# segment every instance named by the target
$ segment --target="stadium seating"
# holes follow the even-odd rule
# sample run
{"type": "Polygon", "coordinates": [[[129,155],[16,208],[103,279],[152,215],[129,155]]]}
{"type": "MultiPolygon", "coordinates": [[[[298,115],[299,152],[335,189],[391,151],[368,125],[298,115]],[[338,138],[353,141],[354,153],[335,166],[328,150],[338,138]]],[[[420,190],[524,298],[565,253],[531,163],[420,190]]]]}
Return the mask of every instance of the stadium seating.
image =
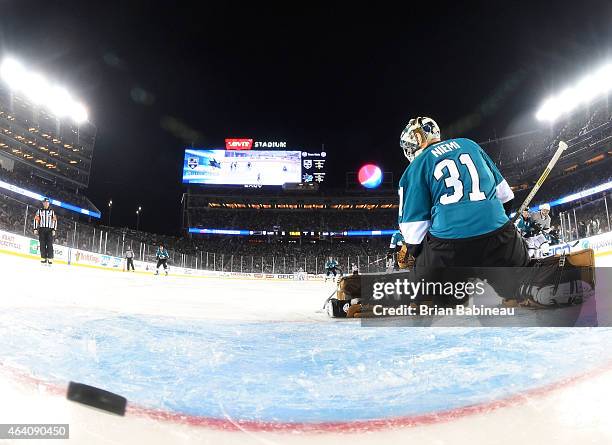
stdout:
{"type": "MultiPolygon", "coordinates": [[[[396,202],[396,195],[388,193],[377,201],[377,197],[339,192],[333,197],[296,195],[293,201],[291,195],[264,197],[245,190],[242,208],[233,209],[218,203],[227,203],[235,198],[235,191],[215,191],[217,205],[211,206],[207,195],[195,196],[186,213],[186,226],[193,227],[285,232],[285,236],[235,236],[201,235],[187,236],[183,234],[163,235],[81,221],[78,215],[58,209],[61,216],[57,236],[58,243],[120,257],[129,244],[140,258],[150,259],[159,243],[163,243],[170,251],[172,265],[250,272],[292,272],[301,268],[310,272],[321,272],[325,258],[330,254],[337,258],[346,271],[354,261],[362,270],[375,271],[383,268],[389,239],[385,236],[352,238],[322,236],[290,236],[289,232],[340,232],[350,230],[394,229],[397,225],[397,208],[389,208],[389,202],[396,202]],[[304,205],[309,199],[326,203],[321,207],[304,205]],[[295,202],[283,208],[277,203],[295,202]],[[344,200],[351,203],[347,207],[340,204],[344,200]]],[[[587,113],[582,112],[556,124],[549,132],[540,132],[510,143],[505,142],[485,147],[515,190],[515,209],[519,206],[548,162],[559,140],[567,140],[571,145],[534,200],[533,204],[547,202],[612,180],[612,115],[606,101],[601,101],[587,113]]],[[[605,192],[553,207],[552,211],[553,225],[559,225],[562,217],[566,223],[565,239],[589,236],[611,230],[607,205],[612,204],[605,192]]],[[[87,208],[94,207],[86,197],[36,177],[0,169],[1,180],[87,208]]],[[[0,192],[0,229],[31,236],[32,208],[27,206],[28,202],[0,192]]]]}

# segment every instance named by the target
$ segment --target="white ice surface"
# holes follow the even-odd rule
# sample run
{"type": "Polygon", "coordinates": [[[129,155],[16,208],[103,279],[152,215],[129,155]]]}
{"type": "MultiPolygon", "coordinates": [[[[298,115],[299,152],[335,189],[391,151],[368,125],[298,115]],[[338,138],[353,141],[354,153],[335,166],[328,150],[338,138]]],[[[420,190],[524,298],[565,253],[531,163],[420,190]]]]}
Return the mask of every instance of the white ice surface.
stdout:
{"type": "MultiPolygon", "coordinates": [[[[375,444],[385,443],[444,444],[527,444],[534,443],[579,444],[612,444],[612,370],[605,371],[561,389],[531,398],[520,404],[441,423],[365,433],[300,433],[228,432],[135,416],[117,417],[81,406],[48,392],[45,387],[18,382],[10,372],[3,372],[0,366],[0,423],[70,423],[71,443],[96,444],[142,443],[153,444],[233,443],[296,444],[328,443],[375,444]]],[[[328,324],[327,316],[316,312],[323,300],[333,289],[331,283],[313,282],[283,282],[202,278],[160,277],[56,265],[51,269],[43,268],[33,260],[0,254],[0,309],[4,311],[23,307],[46,308],[100,309],[125,313],[224,320],[309,321],[328,324]],[[47,290],[45,297],[40,295],[41,286],[47,290]],[[282,298],[289,294],[294,295],[292,299],[282,298]]],[[[610,265],[611,256],[606,256],[604,265],[610,265]]],[[[340,379],[339,384],[351,384],[340,379]]]]}

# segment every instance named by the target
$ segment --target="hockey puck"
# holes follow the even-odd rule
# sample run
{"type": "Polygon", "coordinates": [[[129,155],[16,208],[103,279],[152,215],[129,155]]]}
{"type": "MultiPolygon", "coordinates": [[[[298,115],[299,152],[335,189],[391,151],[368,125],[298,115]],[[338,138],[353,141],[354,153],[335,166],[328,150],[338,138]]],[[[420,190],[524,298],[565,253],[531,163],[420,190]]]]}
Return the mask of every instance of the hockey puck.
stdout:
{"type": "Polygon", "coordinates": [[[102,389],[80,383],[70,382],[68,387],[67,396],[68,400],[76,402],[106,411],[123,416],[125,415],[127,400],[126,398],[102,389]]]}

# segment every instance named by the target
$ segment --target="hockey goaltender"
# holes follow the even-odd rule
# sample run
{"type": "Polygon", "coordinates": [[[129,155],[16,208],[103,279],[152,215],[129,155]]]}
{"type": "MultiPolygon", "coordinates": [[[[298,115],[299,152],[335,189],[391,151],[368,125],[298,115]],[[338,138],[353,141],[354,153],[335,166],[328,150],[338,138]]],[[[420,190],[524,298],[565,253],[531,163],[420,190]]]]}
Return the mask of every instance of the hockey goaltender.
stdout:
{"type": "MultiPolygon", "coordinates": [[[[507,307],[518,305],[539,308],[579,304],[583,301],[583,290],[594,290],[594,254],[591,249],[535,260],[531,259],[525,242],[508,216],[512,208],[514,194],[494,163],[479,145],[472,140],[461,138],[442,141],[439,127],[432,118],[418,117],[410,120],[400,137],[400,145],[409,163],[399,182],[399,209],[398,224],[405,241],[397,259],[400,269],[411,272],[415,280],[431,280],[435,272],[459,267],[480,268],[517,268],[514,275],[488,281],[507,307]]],[[[354,317],[373,316],[371,301],[365,301],[361,292],[364,275],[353,275],[339,280],[336,298],[327,299],[326,308],[329,315],[335,317],[354,317]]],[[[560,141],[558,150],[518,212],[528,205],[567,145],[560,141]]],[[[467,299],[451,300],[443,304],[466,305],[467,299]]]]}

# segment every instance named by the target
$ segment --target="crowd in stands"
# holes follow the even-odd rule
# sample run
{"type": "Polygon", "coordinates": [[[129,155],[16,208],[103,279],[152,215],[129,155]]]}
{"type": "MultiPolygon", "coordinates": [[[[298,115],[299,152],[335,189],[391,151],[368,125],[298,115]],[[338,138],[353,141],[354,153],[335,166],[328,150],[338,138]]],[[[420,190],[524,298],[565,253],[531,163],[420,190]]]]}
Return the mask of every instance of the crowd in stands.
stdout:
{"type": "Polygon", "coordinates": [[[341,211],[333,210],[236,210],[203,209],[191,211],[189,224],[193,227],[232,229],[294,231],[334,231],[357,230],[370,230],[392,228],[397,225],[397,209],[385,210],[345,210],[341,211]]]}
{"type": "MultiPolygon", "coordinates": [[[[529,135],[527,140],[523,138],[502,143],[498,155],[493,157],[502,171],[508,168],[522,177],[533,167],[534,161],[543,160],[548,160],[557,147],[558,140],[564,140],[570,143],[576,139],[583,137],[592,131],[612,122],[612,110],[605,99],[594,105],[589,111],[577,111],[568,118],[560,120],[550,131],[544,131],[529,135]]],[[[610,132],[592,132],[601,136],[597,137],[605,138],[609,136],[610,132]]]]}
{"type": "MultiPolygon", "coordinates": [[[[292,237],[259,236],[255,237],[206,235],[182,236],[159,235],[125,228],[108,227],[99,224],[77,221],[78,215],[57,208],[59,222],[56,240],[60,244],[120,257],[128,246],[132,247],[138,258],[151,260],[157,245],[164,244],[171,253],[171,265],[231,271],[289,273],[301,269],[311,272],[321,272],[326,257],[330,255],[336,257],[344,270],[354,263],[365,271],[378,271],[384,268],[384,259],[389,243],[389,237],[340,238],[292,237]]],[[[553,208],[553,225],[560,226],[559,210],[565,211],[565,236],[566,240],[589,236],[609,230],[608,219],[603,198],[593,199],[553,208]]],[[[26,217],[26,205],[0,194],[0,229],[33,237],[31,224],[34,208],[30,206],[26,217]]]]}
{"type": "MultiPolygon", "coordinates": [[[[122,256],[128,246],[132,248],[139,259],[152,260],[157,246],[161,243],[170,251],[171,265],[189,267],[207,268],[216,270],[292,273],[300,269],[313,273],[321,273],[327,256],[332,255],[339,260],[342,270],[347,269],[354,263],[371,271],[382,270],[389,241],[388,237],[345,239],[284,238],[271,236],[253,237],[211,236],[196,237],[158,235],[131,229],[111,227],[77,220],[78,215],[57,208],[58,226],[55,240],[58,244],[109,255],[122,256]]],[[[32,237],[32,218],[36,208],[0,193],[0,229],[32,237]]]]}
{"type": "Polygon", "coordinates": [[[271,272],[276,264],[276,272],[296,271],[301,268],[311,273],[322,272],[325,261],[328,256],[332,256],[337,259],[342,270],[350,270],[350,265],[355,264],[369,271],[376,271],[384,269],[385,264],[384,260],[389,244],[389,237],[379,237],[367,239],[319,240],[277,238],[212,236],[205,238],[194,238],[193,243],[198,250],[194,254],[199,260],[203,267],[208,269],[242,271],[271,272]]]}
{"type": "Polygon", "coordinates": [[[603,233],[602,227],[604,227],[608,224],[602,224],[601,220],[603,215],[597,213],[590,218],[586,218],[582,219],[578,222],[577,234],[578,238],[582,238],[597,235],[603,233]]]}
{"type": "MultiPolygon", "coordinates": [[[[583,166],[575,171],[549,178],[545,181],[534,199],[534,203],[538,203],[549,202],[568,195],[577,193],[601,184],[612,181],[612,156],[602,161],[596,163],[591,166],[583,166]]],[[[515,199],[517,206],[527,196],[532,188],[527,189],[515,192],[515,199]]]]}
{"type": "Polygon", "coordinates": [[[567,205],[561,206],[556,212],[556,219],[554,223],[562,229],[565,239],[572,240],[596,235],[610,231],[612,229],[611,224],[612,215],[609,213],[612,208],[612,198],[604,196],[596,196],[580,201],[579,205],[567,205]],[[606,211],[606,198],[610,210],[606,211]]]}
{"type": "Polygon", "coordinates": [[[331,254],[345,256],[349,255],[374,256],[384,254],[389,244],[389,237],[381,237],[363,238],[339,241],[335,239],[316,240],[308,238],[299,239],[295,238],[261,237],[238,237],[211,236],[204,238],[194,238],[192,243],[199,251],[222,252],[229,252],[236,256],[252,256],[263,255],[290,256],[326,256],[331,254]]]}
{"type": "Polygon", "coordinates": [[[76,192],[67,190],[54,182],[45,180],[36,176],[15,172],[0,168],[0,180],[8,183],[40,194],[47,197],[57,199],[61,201],[87,209],[92,209],[92,203],[83,195],[77,194],[76,192]]]}
{"type": "Polygon", "coordinates": [[[25,218],[23,209],[20,213],[15,205],[7,198],[3,196],[0,196],[0,229],[15,233],[23,233],[24,223],[25,218]]]}
{"type": "MultiPolygon", "coordinates": [[[[538,158],[529,160],[528,162],[515,165],[501,170],[510,183],[517,184],[515,183],[529,182],[534,183],[546,167],[558,145],[556,143],[547,146],[545,151],[541,152],[538,158]]],[[[562,159],[567,158],[567,160],[576,159],[577,165],[584,162],[577,159],[577,155],[592,147],[599,148],[599,154],[603,154],[605,158],[609,158],[606,148],[612,144],[612,121],[605,128],[601,128],[596,132],[590,135],[588,141],[584,141],[573,146],[570,144],[570,148],[562,155],[562,159]]],[[[566,171],[562,165],[558,165],[556,169],[552,171],[551,178],[562,178],[572,173],[572,171],[566,171]]],[[[582,167],[577,171],[583,171],[582,167]]]]}

